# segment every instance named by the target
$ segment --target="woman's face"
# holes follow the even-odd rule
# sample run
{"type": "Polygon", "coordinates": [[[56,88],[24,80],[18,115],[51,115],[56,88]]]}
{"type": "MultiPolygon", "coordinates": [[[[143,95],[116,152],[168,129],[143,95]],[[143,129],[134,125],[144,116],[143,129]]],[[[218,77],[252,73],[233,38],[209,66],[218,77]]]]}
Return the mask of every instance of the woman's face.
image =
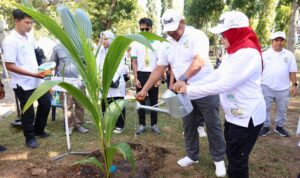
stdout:
{"type": "Polygon", "coordinates": [[[229,47],[230,45],[230,44],[226,37],[224,37],[222,33],[221,35],[220,33],[221,43],[225,49],[229,47]]]}
{"type": "Polygon", "coordinates": [[[103,36],[102,40],[102,44],[104,48],[108,48],[110,44],[109,43],[109,39],[107,37],[103,36]]]}

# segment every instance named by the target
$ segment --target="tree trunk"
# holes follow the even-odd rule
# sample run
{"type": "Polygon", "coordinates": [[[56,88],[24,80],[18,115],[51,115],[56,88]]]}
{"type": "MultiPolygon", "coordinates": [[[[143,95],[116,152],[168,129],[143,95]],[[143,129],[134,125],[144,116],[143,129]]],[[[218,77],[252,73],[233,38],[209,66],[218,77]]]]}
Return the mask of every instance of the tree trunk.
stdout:
{"type": "Polygon", "coordinates": [[[108,14],[107,15],[106,19],[105,30],[110,29],[113,23],[112,20],[111,16],[112,16],[116,9],[117,5],[117,0],[112,0],[111,3],[110,10],[108,14]]]}
{"type": "Polygon", "coordinates": [[[292,52],[296,51],[295,50],[294,43],[295,45],[295,33],[296,27],[295,25],[296,21],[296,17],[299,6],[298,5],[297,0],[293,0],[292,5],[291,3],[291,8],[292,8],[290,20],[289,24],[289,28],[287,42],[287,49],[291,51],[292,52]]]}

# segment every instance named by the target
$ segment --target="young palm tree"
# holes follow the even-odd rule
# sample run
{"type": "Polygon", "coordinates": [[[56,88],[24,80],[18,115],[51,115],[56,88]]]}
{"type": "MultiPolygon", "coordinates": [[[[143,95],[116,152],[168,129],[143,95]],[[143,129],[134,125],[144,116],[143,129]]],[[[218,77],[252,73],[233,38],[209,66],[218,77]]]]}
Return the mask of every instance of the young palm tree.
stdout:
{"type": "Polygon", "coordinates": [[[86,162],[92,163],[98,166],[101,171],[108,177],[111,177],[110,169],[116,152],[121,152],[126,160],[127,158],[133,167],[136,166],[130,146],[126,143],[111,144],[112,133],[117,119],[124,106],[124,100],[114,102],[109,105],[103,117],[101,111],[101,102],[99,102],[99,96],[105,99],[107,95],[111,82],[120,62],[121,61],[126,50],[132,41],[137,41],[152,49],[152,47],[148,40],[164,40],[164,39],[152,33],[144,32],[139,34],[118,36],[111,45],[105,59],[103,71],[98,71],[95,58],[91,45],[92,27],[91,22],[87,14],[82,9],[76,9],[73,15],[69,9],[62,5],[58,6],[57,11],[60,17],[63,28],[57,23],[46,15],[37,11],[30,7],[17,4],[14,4],[15,6],[31,16],[32,18],[43,26],[59,40],[66,48],[72,56],[75,63],[85,85],[87,90],[87,96],[71,84],[61,81],[46,81],[39,86],[32,95],[24,107],[24,111],[28,109],[30,105],[45,93],[49,91],[53,86],[58,85],[66,90],[83,106],[90,112],[97,129],[100,151],[102,152],[104,159],[104,166],[95,158],[91,158],[81,161],[81,163],[86,162]]]}

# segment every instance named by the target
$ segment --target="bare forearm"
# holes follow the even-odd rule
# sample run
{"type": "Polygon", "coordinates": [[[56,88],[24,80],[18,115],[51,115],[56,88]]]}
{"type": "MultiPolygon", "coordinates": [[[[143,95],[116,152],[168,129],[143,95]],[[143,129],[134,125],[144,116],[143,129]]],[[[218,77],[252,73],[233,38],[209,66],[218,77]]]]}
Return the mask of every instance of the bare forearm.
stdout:
{"type": "Polygon", "coordinates": [[[187,79],[189,79],[199,72],[204,65],[204,60],[199,57],[201,56],[196,55],[193,60],[191,64],[187,70],[184,74],[185,75],[187,79]]]}
{"type": "Polygon", "coordinates": [[[31,71],[24,70],[24,69],[17,66],[13,63],[9,63],[7,62],[5,63],[7,70],[8,70],[15,73],[19,74],[33,77],[37,77],[37,74],[35,73],[29,72],[31,71]]]}
{"type": "Polygon", "coordinates": [[[143,88],[144,91],[148,91],[155,83],[161,79],[161,77],[165,71],[167,67],[168,66],[156,66],[156,67],[151,73],[151,74],[143,88]]]}
{"type": "Polygon", "coordinates": [[[135,81],[137,78],[137,60],[136,59],[132,59],[132,68],[135,81]]]}
{"type": "Polygon", "coordinates": [[[296,72],[290,72],[289,74],[290,80],[292,83],[293,84],[297,82],[296,72]]]}

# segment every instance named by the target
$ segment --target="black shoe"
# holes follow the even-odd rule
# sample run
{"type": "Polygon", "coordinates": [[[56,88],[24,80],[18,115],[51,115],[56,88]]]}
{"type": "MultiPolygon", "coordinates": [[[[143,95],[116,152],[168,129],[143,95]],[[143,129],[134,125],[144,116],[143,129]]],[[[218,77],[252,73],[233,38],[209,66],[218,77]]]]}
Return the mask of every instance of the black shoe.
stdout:
{"type": "Polygon", "coordinates": [[[36,136],[43,138],[46,138],[50,136],[50,134],[44,131],[41,133],[35,133],[35,137],[36,136]]]}
{"type": "Polygon", "coordinates": [[[28,139],[30,140],[26,141],[26,146],[33,149],[38,147],[39,146],[35,139],[28,139]]]}
{"type": "Polygon", "coordinates": [[[0,145],[0,152],[2,152],[6,150],[6,148],[4,146],[0,145]]]}
{"type": "Polygon", "coordinates": [[[287,131],[282,127],[275,127],[277,128],[273,130],[281,136],[284,137],[289,137],[289,135],[287,131]]]}
{"type": "Polygon", "coordinates": [[[260,131],[259,136],[266,136],[271,133],[270,130],[270,128],[268,127],[263,127],[260,131]]]}

